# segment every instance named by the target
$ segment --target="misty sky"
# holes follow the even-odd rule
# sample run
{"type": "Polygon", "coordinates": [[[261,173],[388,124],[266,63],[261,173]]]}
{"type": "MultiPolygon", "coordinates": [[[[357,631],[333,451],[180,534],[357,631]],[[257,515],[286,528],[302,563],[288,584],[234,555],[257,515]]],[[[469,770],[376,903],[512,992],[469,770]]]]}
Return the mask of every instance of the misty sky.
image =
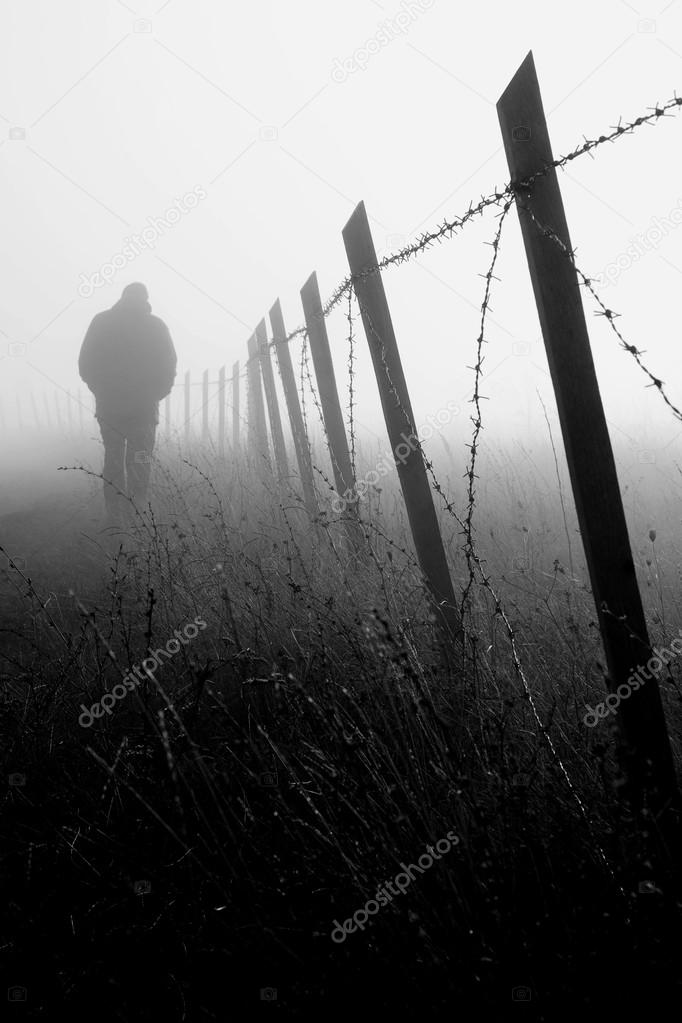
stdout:
{"type": "MultiPolygon", "coordinates": [[[[3,230],[0,312],[0,398],[8,424],[16,423],[16,396],[76,387],[78,350],[92,315],[116,301],[127,282],[146,282],[154,311],[168,323],[178,351],[180,375],[245,359],[247,336],[279,295],[289,330],[303,321],[298,291],[314,268],[325,298],[348,272],[341,230],[359,199],[365,200],[379,254],[395,249],[509,179],[494,104],[529,49],[533,50],[556,155],[663,100],[682,88],[682,3],[645,0],[563,4],[372,0],[221,3],[216,0],[137,0],[0,0],[0,196],[3,230]],[[103,286],[82,297],[91,276],[190,192],[203,196],[103,286]]],[[[635,238],[682,206],[682,124],[678,115],[574,162],[560,178],[578,262],[593,277],[612,268],[603,298],[624,316],[618,324],[666,383],[672,400],[682,405],[679,352],[682,281],[682,231],[673,227],[642,256],[616,275],[612,267],[635,238]]],[[[496,222],[490,215],[457,238],[383,275],[418,421],[468,394],[485,272],[496,222]]],[[[492,433],[507,436],[541,419],[538,389],[555,420],[553,399],[515,210],[505,228],[488,336],[485,414],[492,433]]],[[[613,437],[635,448],[678,444],[675,421],[587,300],[588,322],[613,437]]],[[[359,322],[358,421],[380,434],[379,403],[359,322]]],[[[344,306],[328,322],[340,386],[347,384],[344,306]]]]}

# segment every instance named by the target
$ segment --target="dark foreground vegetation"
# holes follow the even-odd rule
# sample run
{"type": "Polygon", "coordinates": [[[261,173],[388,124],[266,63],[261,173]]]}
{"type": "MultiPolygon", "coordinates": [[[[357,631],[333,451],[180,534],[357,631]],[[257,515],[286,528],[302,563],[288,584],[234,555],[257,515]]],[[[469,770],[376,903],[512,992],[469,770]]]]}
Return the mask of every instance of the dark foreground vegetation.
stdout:
{"type": "MultiPolygon", "coordinates": [[[[74,500],[5,518],[0,542],[11,557],[0,577],[2,794],[2,989],[13,989],[2,1018],[128,1020],[240,1020],[254,1017],[337,1018],[364,1011],[417,1019],[573,1019],[639,1006],[648,1011],[680,994],[680,892],[674,866],[650,861],[646,837],[620,812],[612,717],[591,730],[583,725],[584,709],[604,696],[599,639],[573,523],[564,521],[556,497],[538,478],[521,480],[499,461],[491,491],[482,490],[477,538],[508,617],[523,678],[514,663],[509,632],[488,590],[472,587],[465,650],[443,652],[409,547],[400,502],[389,486],[363,504],[365,544],[355,552],[334,515],[311,522],[293,494],[281,498],[254,474],[191,461],[159,467],[153,515],[136,515],[115,535],[99,533],[99,481],[74,472],[74,500]],[[335,921],[342,924],[450,831],[459,842],[343,941],[331,940],[335,921]],[[87,728],[78,718],[176,633],[186,641],[87,728]],[[182,630],[197,618],[207,625],[189,641],[182,630]]],[[[672,547],[665,572],[654,541],[637,555],[653,637],[666,641],[680,626],[678,572],[672,547]]],[[[660,680],[675,753],[680,755],[679,665],[660,680]]],[[[444,517],[443,528],[456,579],[466,580],[458,523],[444,517]]]]}

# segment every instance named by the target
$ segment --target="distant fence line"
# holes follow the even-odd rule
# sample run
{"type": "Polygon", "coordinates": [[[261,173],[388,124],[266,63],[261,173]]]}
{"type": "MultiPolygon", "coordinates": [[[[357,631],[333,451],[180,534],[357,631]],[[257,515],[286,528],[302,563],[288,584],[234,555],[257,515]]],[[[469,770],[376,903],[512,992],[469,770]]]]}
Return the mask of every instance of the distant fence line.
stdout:
{"type": "MultiPolygon", "coordinates": [[[[240,383],[246,376],[235,363],[231,377],[225,376],[225,367],[221,367],[213,380],[209,369],[204,370],[197,381],[192,379],[191,371],[186,371],[174,385],[170,394],[159,403],[159,439],[196,440],[212,444],[221,451],[238,449],[240,433],[245,419],[240,410],[240,383]]],[[[14,402],[0,402],[0,427],[6,434],[14,428],[22,433],[32,429],[44,433],[47,429],[68,437],[89,436],[97,432],[94,416],[95,398],[86,388],[54,388],[37,392],[31,390],[15,395],[14,402]]]]}

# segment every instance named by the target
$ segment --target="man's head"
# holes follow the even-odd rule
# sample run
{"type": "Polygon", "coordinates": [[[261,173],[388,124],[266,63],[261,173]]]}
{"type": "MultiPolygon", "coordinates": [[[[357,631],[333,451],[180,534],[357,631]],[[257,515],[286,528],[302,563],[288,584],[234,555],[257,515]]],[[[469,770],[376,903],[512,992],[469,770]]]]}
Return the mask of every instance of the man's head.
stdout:
{"type": "Polygon", "coordinates": [[[146,286],[141,283],[136,282],[128,285],[123,289],[120,301],[124,305],[132,308],[136,307],[141,308],[150,308],[148,300],[149,296],[146,286]]]}

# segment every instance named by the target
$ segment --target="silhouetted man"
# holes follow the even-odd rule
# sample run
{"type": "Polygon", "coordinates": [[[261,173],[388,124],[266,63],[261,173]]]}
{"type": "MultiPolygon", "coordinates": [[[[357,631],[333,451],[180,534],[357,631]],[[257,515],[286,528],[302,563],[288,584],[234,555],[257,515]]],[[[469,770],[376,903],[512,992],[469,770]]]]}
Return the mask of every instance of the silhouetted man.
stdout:
{"type": "Polygon", "coordinates": [[[138,282],[125,287],[119,300],[108,310],[96,315],[89,326],[80,351],[79,374],[96,398],[96,417],[99,423],[105,450],[103,474],[105,505],[110,521],[118,521],[120,507],[119,491],[128,494],[139,507],[144,503],[148,487],[156,429],[159,419],[159,401],[169,394],[175,378],[177,358],[169,330],[163,321],[152,314],[146,287],[138,282]]]}

